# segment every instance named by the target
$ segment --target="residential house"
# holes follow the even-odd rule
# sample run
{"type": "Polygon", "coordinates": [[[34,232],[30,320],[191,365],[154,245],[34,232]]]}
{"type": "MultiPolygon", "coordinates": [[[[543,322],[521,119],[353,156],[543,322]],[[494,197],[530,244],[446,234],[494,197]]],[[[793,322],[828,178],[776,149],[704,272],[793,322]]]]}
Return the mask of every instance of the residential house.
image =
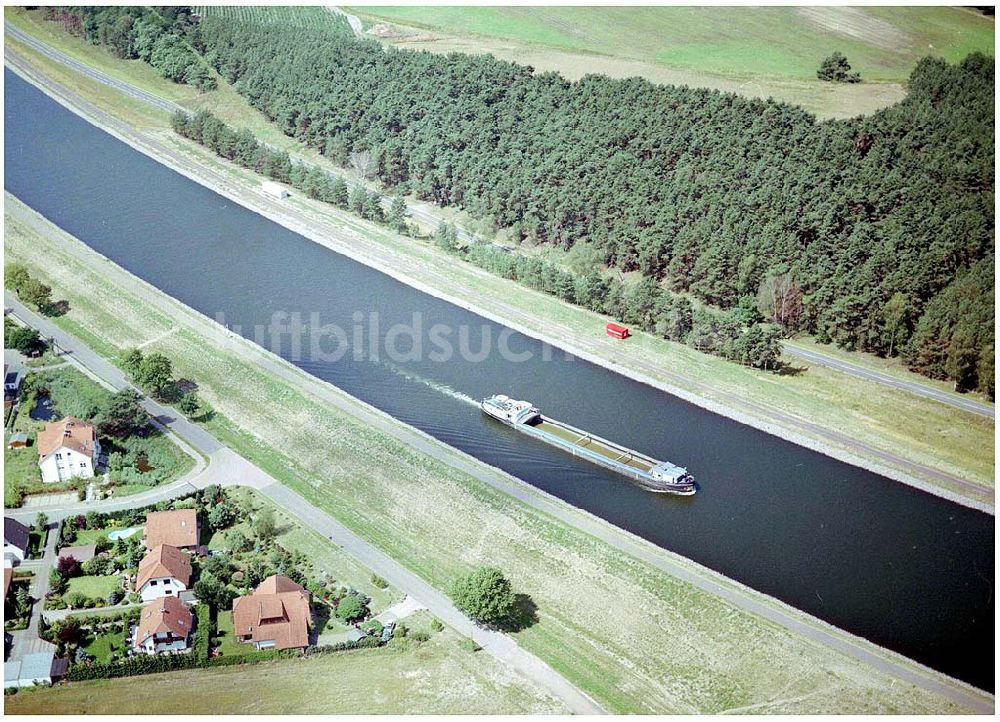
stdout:
{"type": "Polygon", "coordinates": [[[173,511],[153,512],[147,514],[144,541],[147,549],[154,549],[161,545],[168,545],[176,548],[193,550],[199,543],[199,532],[197,514],[195,509],[182,509],[173,511]]]}
{"type": "Polygon", "coordinates": [[[22,563],[27,555],[30,544],[29,529],[23,524],[11,518],[4,517],[4,524],[5,533],[4,538],[4,560],[9,560],[14,564],[22,563]]]}
{"type": "Polygon", "coordinates": [[[167,652],[177,653],[188,649],[193,628],[194,616],[191,610],[175,596],[162,596],[142,608],[139,621],[133,637],[133,647],[138,653],[157,654],[167,652]]]}
{"type": "Polygon", "coordinates": [[[68,416],[57,422],[49,423],[37,436],[38,461],[44,483],[55,483],[77,477],[82,478],[93,478],[98,462],[100,451],[96,426],[76,418],[68,416]]]}
{"type": "Polygon", "coordinates": [[[135,588],[144,602],[167,596],[177,596],[190,586],[192,571],[191,561],[186,553],[172,546],[160,544],[147,554],[139,564],[135,588]]]}
{"type": "Polygon", "coordinates": [[[234,599],[233,608],[234,634],[241,642],[252,644],[258,649],[305,649],[309,644],[309,629],[311,618],[310,593],[287,577],[275,575],[264,580],[252,594],[234,599]]]}

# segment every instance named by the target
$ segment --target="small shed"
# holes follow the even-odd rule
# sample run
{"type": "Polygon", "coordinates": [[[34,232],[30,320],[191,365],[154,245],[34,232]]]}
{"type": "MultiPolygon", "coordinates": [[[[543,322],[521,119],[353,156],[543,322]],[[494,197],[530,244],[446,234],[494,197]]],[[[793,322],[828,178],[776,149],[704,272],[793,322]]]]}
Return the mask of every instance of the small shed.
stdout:
{"type": "Polygon", "coordinates": [[[54,651],[44,651],[24,655],[22,659],[18,661],[13,660],[5,663],[4,687],[24,687],[36,685],[49,685],[65,675],[68,667],[66,660],[55,657],[54,651]]]}
{"type": "Polygon", "coordinates": [[[624,340],[630,336],[630,332],[628,328],[619,324],[611,322],[613,323],[607,323],[606,330],[607,335],[620,340],[624,340]]]}
{"type": "Polygon", "coordinates": [[[287,189],[279,184],[272,181],[264,181],[262,185],[262,189],[266,195],[270,196],[277,199],[282,199],[288,197],[290,195],[287,189]]]}
{"type": "Polygon", "coordinates": [[[27,434],[23,432],[19,432],[11,435],[8,441],[8,448],[12,449],[19,448],[26,448],[29,442],[29,438],[27,434]]]}

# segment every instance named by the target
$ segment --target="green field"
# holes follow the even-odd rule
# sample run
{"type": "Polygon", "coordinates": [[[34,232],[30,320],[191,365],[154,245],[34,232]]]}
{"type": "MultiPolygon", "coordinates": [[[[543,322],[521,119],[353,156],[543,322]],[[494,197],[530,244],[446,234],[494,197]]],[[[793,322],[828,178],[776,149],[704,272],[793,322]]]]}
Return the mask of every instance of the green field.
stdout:
{"type": "Polygon", "coordinates": [[[720,75],[814,80],[821,59],[833,51],[842,51],[866,80],[905,81],[918,58],[930,53],[955,61],[975,50],[993,54],[994,20],[969,10],[939,7],[836,8],[746,7],[368,7],[350,8],[369,23],[382,20],[453,35],[496,38],[580,53],[593,53],[720,75]]]}
{"type": "Polygon", "coordinates": [[[260,5],[258,6],[194,6],[194,10],[204,17],[216,16],[231,19],[331,31],[338,34],[353,34],[344,17],[322,6],[274,6],[260,5]]]}

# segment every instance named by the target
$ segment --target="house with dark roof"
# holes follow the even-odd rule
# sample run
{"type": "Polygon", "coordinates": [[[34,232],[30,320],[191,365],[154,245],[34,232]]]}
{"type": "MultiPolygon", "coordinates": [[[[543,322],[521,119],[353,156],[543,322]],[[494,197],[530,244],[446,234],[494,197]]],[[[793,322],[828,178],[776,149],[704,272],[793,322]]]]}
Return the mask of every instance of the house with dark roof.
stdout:
{"type": "Polygon", "coordinates": [[[160,544],[148,553],[139,564],[135,588],[144,602],[167,596],[179,596],[182,591],[187,590],[190,585],[192,573],[192,565],[188,554],[172,546],[160,544]]]}
{"type": "Polygon", "coordinates": [[[11,518],[5,517],[4,522],[5,535],[4,536],[4,559],[11,561],[12,565],[22,562],[27,555],[30,543],[29,530],[25,525],[11,518]]]}
{"type": "Polygon", "coordinates": [[[234,599],[233,608],[234,634],[241,642],[252,644],[258,649],[305,649],[309,644],[309,627],[311,622],[310,593],[285,576],[275,575],[264,580],[252,594],[234,599]]]}
{"type": "Polygon", "coordinates": [[[132,639],[133,649],[138,652],[147,654],[176,653],[185,651],[189,648],[194,622],[194,614],[177,596],[163,596],[143,607],[132,639]]]}

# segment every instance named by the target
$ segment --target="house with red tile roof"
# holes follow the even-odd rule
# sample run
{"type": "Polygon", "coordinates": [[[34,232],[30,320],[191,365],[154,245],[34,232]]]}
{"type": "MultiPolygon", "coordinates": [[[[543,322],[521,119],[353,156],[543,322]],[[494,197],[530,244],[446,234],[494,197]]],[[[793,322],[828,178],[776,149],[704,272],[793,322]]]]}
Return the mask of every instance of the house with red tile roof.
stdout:
{"type": "Polygon", "coordinates": [[[161,545],[167,545],[180,549],[193,549],[199,545],[199,531],[197,513],[195,509],[182,509],[176,510],[147,513],[144,542],[147,549],[153,549],[161,545]]]}
{"type": "Polygon", "coordinates": [[[264,580],[252,594],[234,599],[233,608],[234,634],[242,642],[252,644],[258,649],[304,649],[309,646],[309,629],[311,621],[310,593],[285,576],[275,575],[264,580]]]}
{"type": "Polygon", "coordinates": [[[135,588],[144,602],[167,596],[177,596],[183,591],[189,588],[192,574],[192,565],[188,554],[172,546],[161,544],[151,550],[139,563],[135,588]]]}
{"type": "Polygon", "coordinates": [[[148,654],[171,653],[183,652],[189,648],[194,621],[194,616],[191,610],[175,596],[165,596],[159,598],[142,608],[132,641],[133,647],[137,652],[148,654]]]}
{"type": "Polygon", "coordinates": [[[101,451],[95,425],[68,415],[59,421],[48,423],[44,429],[38,433],[36,444],[39,458],[38,462],[44,483],[55,483],[74,478],[93,478],[101,451]]]}

